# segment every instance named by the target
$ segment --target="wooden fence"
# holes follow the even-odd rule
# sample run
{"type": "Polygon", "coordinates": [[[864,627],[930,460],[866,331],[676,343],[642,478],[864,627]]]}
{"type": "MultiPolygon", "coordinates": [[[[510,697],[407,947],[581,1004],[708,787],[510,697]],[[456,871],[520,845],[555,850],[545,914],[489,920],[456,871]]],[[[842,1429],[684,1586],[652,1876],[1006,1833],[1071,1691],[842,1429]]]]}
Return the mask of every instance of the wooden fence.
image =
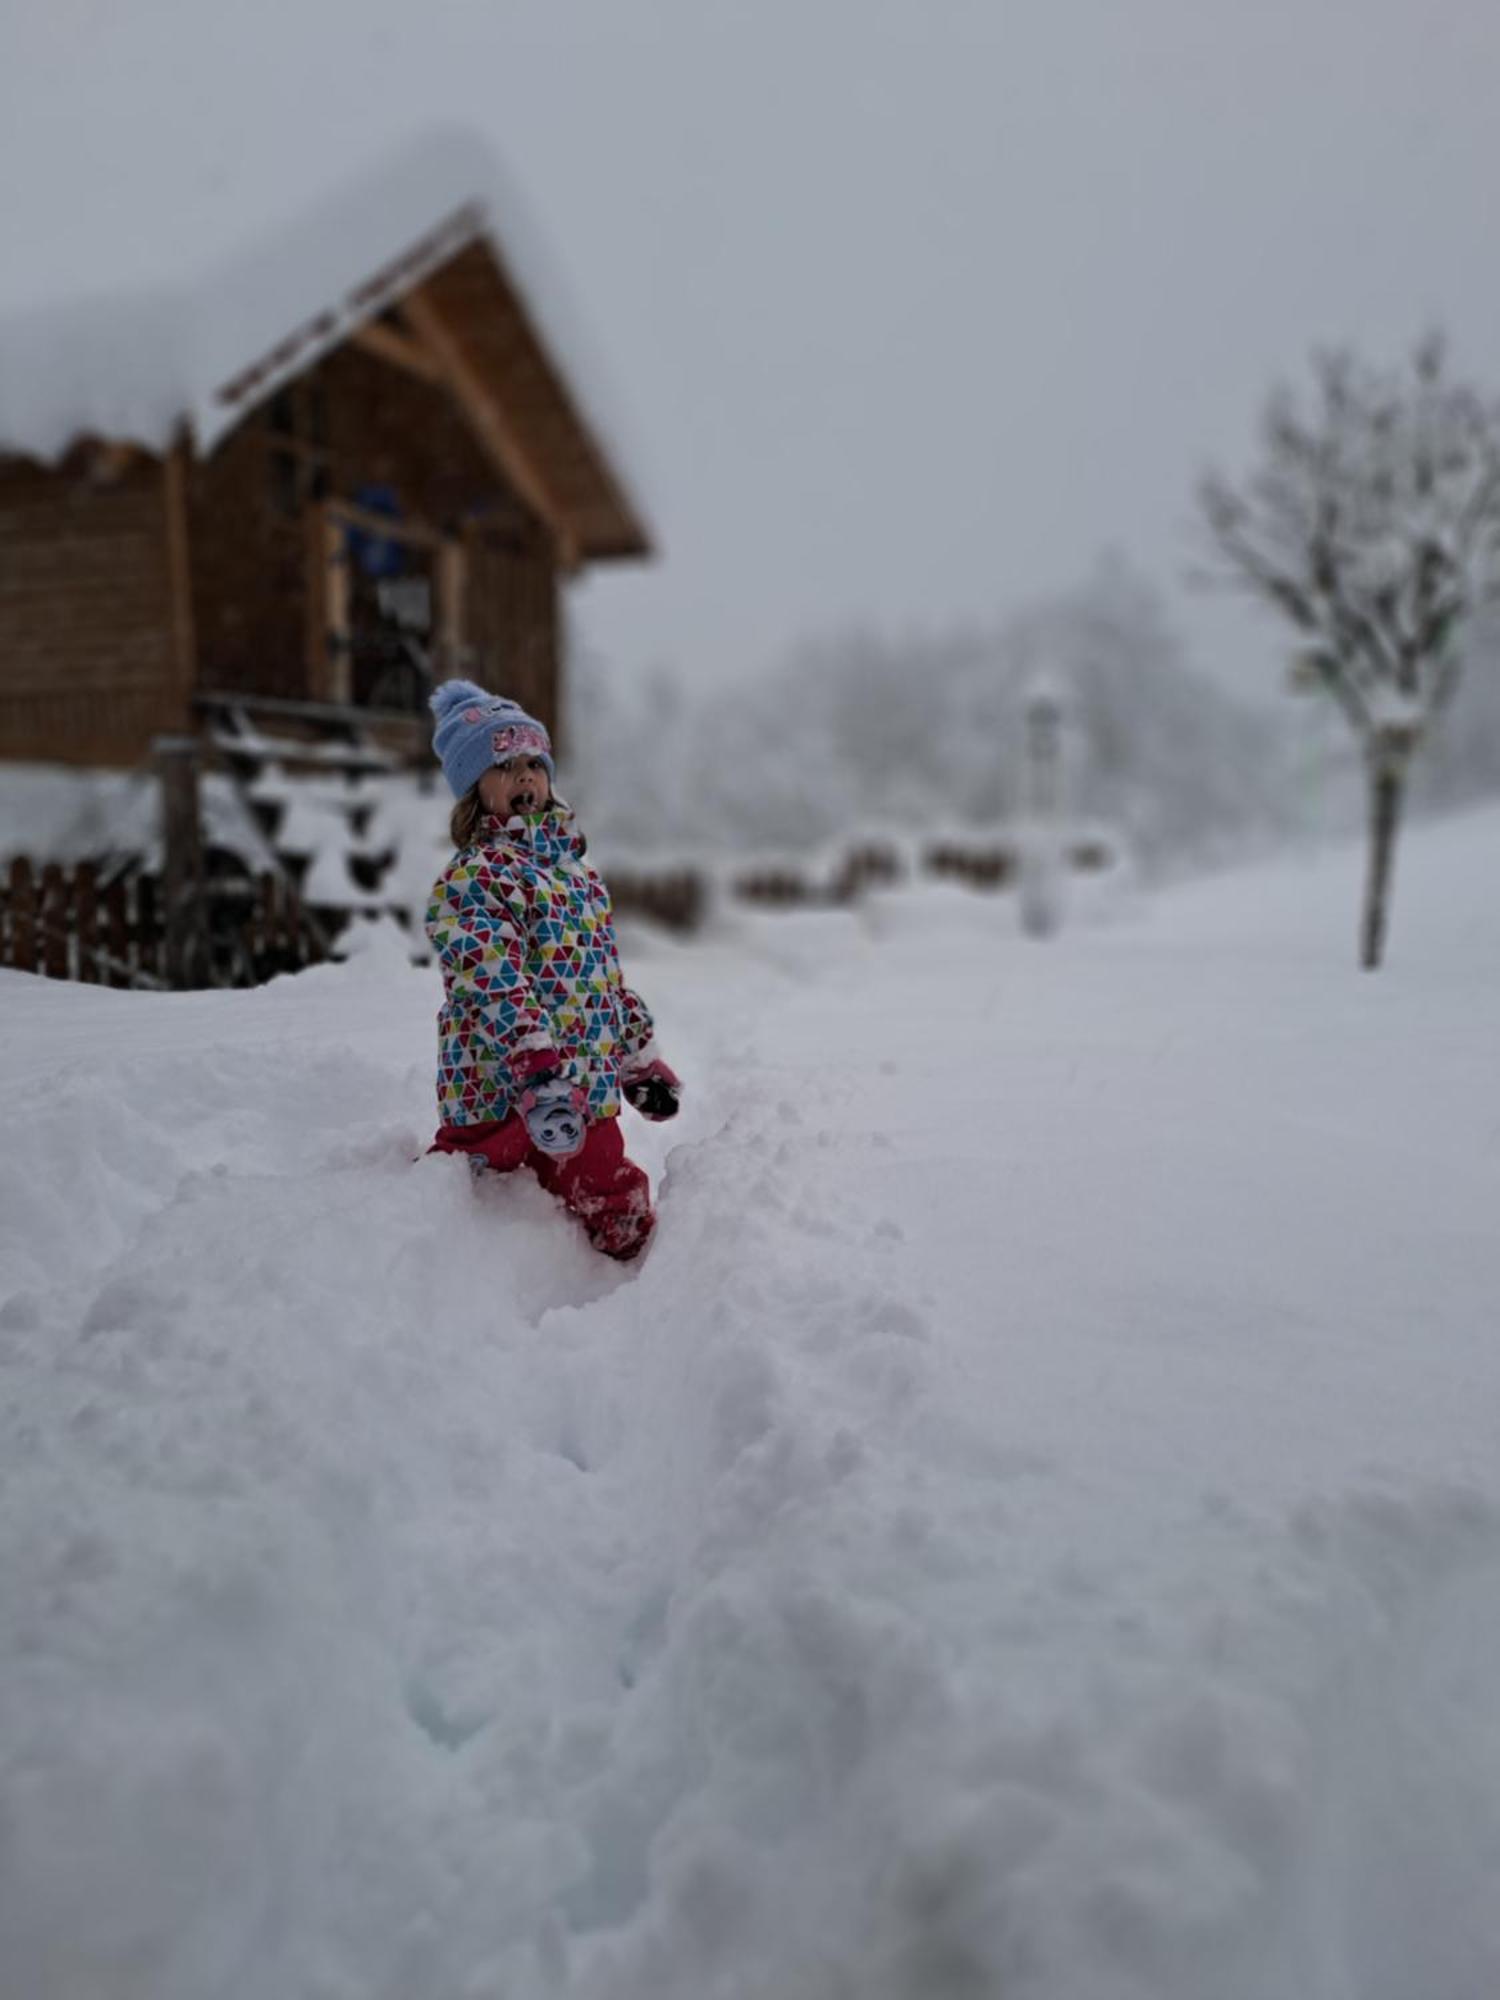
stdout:
{"type": "MultiPolygon", "coordinates": [[[[140,873],[103,880],[93,864],[38,866],[23,857],[0,880],[0,966],[117,987],[250,986],[327,958],[348,913],[310,910],[286,876],[240,874],[210,878],[192,901],[192,963],[187,975],[169,947],[166,899],[160,878],[140,873]]],[[[863,843],[823,869],[803,869],[788,861],[746,865],[720,882],[719,893],[771,908],[843,907],[904,879],[912,868],[990,892],[1013,888],[1019,870],[1016,849],[1004,839],[936,840],[910,859],[876,841],[863,843]]],[[[700,928],[714,895],[710,878],[698,868],[608,868],[615,909],[688,934],[700,928]]],[[[1079,873],[1109,868],[1116,856],[1101,838],[1085,838],[1069,843],[1068,864],[1079,873]]],[[[424,939],[413,938],[414,955],[423,954],[424,939]]]]}
{"type": "Polygon", "coordinates": [[[702,873],[690,867],[649,870],[609,867],[607,877],[611,903],[619,914],[642,918],[672,930],[691,933],[702,923],[708,903],[708,888],[702,873]]]}
{"type": "MultiPolygon", "coordinates": [[[[175,983],[169,958],[166,913],[160,879],[144,873],[103,880],[94,864],[36,866],[25,857],[14,859],[0,885],[0,966],[108,986],[163,990],[175,983]]],[[[193,920],[195,967],[189,983],[198,986],[249,986],[320,960],[327,955],[326,939],[285,878],[267,874],[213,880],[194,901],[193,920]]]]}
{"type": "MultiPolygon", "coordinates": [[[[852,905],[871,892],[895,886],[917,873],[945,878],[982,893],[1015,889],[1022,862],[1017,844],[1007,837],[978,835],[937,837],[911,853],[872,838],[852,846],[841,856],[812,867],[788,858],[753,860],[715,878],[692,865],[663,869],[604,866],[612,900],[619,914],[646,919],[687,933],[698,929],[716,894],[772,909],[836,908],[852,905]]],[[[1068,838],[1064,852],[1067,867],[1076,874],[1105,872],[1119,862],[1119,851],[1106,835],[1084,832],[1068,838]]]]}

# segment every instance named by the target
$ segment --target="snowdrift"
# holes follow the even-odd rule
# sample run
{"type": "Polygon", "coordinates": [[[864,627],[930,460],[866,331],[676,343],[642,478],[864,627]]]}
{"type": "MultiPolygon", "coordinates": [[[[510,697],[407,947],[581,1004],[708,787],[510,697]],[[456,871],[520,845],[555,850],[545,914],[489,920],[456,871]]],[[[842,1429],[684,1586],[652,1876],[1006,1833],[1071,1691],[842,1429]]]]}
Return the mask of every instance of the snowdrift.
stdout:
{"type": "Polygon", "coordinates": [[[0,1340],[5,1591],[0,1596],[0,1985],[27,2000],[708,2000],[1413,2000],[1482,2000],[1500,1987],[1500,1492],[1495,1473],[1500,1106],[1494,815],[1414,835],[1402,865],[1392,966],[1375,981],[1351,967],[1356,856],[1206,883],[1041,946],[1016,937],[1005,905],[936,887],[873,900],[863,914],[747,918],[699,947],[628,937],[625,957],[693,1094],[680,1126],[630,1135],[662,1183],[663,1231],[638,1273],[602,1268],[540,1191],[427,1157],[434,979],[381,948],[251,994],[137,998],[1,975],[0,1340]]]}

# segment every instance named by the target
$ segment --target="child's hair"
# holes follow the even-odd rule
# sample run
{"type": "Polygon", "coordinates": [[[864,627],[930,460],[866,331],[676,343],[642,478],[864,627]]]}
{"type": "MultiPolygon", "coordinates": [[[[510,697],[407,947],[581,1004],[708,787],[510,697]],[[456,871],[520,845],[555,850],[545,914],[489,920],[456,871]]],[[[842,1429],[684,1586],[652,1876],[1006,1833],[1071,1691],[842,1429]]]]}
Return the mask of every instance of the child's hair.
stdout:
{"type": "Polygon", "coordinates": [[[476,784],[456,802],[451,811],[449,831],[454,848],[461,849],[473,843],[485,810],[476,784]]]}

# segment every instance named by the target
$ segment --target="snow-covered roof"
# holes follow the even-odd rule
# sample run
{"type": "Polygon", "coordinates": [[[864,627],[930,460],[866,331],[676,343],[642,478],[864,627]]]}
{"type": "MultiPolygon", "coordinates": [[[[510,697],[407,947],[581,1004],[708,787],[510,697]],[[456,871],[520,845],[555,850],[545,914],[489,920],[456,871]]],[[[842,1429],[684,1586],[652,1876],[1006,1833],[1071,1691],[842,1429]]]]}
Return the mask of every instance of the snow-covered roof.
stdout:
{"type": "Polygon", "coordinates": [[[466,134],[433,134],[309,205],[294,219],[204,266],[132,292],[64,300],[0,318],[0,450],[52,460],[81,437],[99,437],[163,451],[184,423],[205,454],[253,405],[473,243],[489,243],[565,385],[567,399],[611,470],[620,468],[619,427],[600,412],[602,369],[584,347],[578,320],[489,149],[466,134]]]}

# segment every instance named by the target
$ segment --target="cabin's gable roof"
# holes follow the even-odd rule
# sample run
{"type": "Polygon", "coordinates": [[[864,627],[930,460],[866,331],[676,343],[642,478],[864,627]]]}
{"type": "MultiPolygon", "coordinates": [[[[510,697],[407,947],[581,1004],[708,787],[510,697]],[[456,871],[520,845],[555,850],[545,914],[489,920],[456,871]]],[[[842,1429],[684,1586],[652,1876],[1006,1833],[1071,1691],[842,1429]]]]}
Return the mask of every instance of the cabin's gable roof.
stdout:
{"type": "Polygon", "coordinates": [[[257,352],[242,351],[236,370],[210,389],[205,406],[194,411],[194,435],[200,451],[207,456],[224,435],[286,382],[386,312],[438,265],[485,235],[486,215],[480,203],[468,201],[374,267],[359,274],[341,293],[328,288],[313,310],[293,324],[277,325],[273,341],[257,352]]]}
{"type": "Polygon", "coordinates": [[[128,442],[162,453],[185,427],[203,455],[284,382],[397,307],[424,323],[438,366],[518,482],[552,523],[566,556],[578,561],[649,553],[650,536],[597,413],[597,366],[577,362],[577,321],[565,313],[512,197],[498,197],[494,164],[472,141],[445,138],[408,151],[192,281],[130,296],[72,303],[0,322],[0,451],[56,459],[81,436],[128,442]]]}

